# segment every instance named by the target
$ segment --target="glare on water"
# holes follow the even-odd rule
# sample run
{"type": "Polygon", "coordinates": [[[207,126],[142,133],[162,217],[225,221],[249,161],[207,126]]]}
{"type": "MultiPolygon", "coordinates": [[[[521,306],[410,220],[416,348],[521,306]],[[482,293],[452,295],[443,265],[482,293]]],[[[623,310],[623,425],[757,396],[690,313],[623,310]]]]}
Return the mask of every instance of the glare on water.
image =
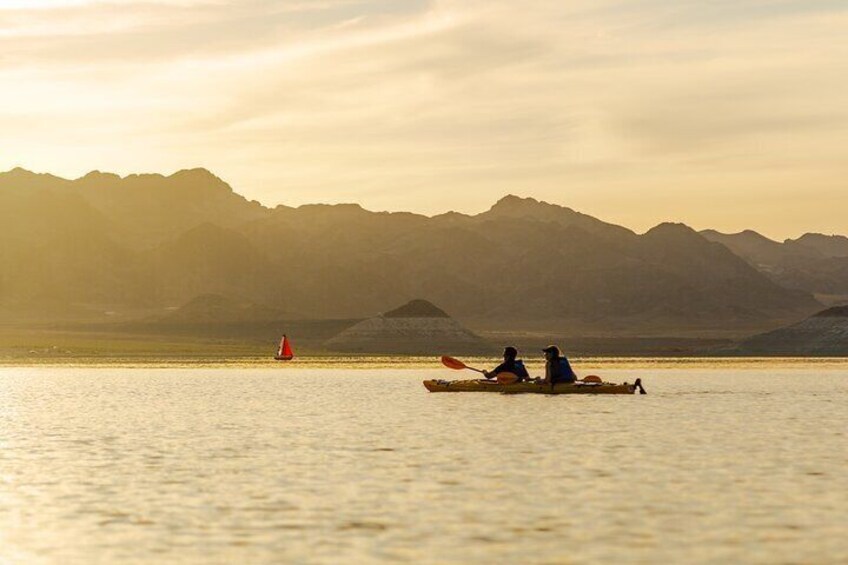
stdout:
{"type": "Polygon", "coordinates": [[[0,368],[0,562],[29,563],[148,562],[411,562],[415,563],[712,562],[848,562],[848,365],[710,364],[694,367],[611,364],[602,374],[615,382],[643,377],[648,396],[507,396],[496,394],[430,394],[420,384],[424,378],[457,377],[439,370],[319,368],[275,370],[239,368],[0,368]]]}

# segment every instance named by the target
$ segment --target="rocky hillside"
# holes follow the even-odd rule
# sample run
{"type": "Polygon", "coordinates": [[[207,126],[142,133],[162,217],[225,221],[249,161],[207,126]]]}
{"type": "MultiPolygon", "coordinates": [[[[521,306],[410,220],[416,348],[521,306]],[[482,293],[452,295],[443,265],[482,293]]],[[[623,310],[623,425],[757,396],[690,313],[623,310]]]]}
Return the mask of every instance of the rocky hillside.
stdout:
{"type": "Polygon", "coordinates": [[[848,356],[848,305],[826,310],[801,322],[781,329],[756,336],[743,342],[738,349],[740,353],[748,355],[826,356],[848,356]]]}

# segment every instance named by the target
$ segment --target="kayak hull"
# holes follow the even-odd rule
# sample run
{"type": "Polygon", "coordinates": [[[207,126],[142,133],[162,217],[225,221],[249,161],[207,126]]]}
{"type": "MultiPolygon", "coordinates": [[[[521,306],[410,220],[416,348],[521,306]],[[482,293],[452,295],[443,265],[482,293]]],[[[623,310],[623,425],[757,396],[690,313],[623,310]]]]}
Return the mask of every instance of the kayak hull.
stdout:
{"type": "Polygon", "coordinates": [[[569,394],[635,394],[639,389],[639,384],[587,383],[580,383],[570,384],[560,383],[553,386],[544,383],[528,382],[509,384],[502,384],[495,381],[479,380],[459,380],[455,381],[435,380],[426,380],[422,383],[429,392],[494,392],[510,394],[546,394],[550,395],[569,394]]]}

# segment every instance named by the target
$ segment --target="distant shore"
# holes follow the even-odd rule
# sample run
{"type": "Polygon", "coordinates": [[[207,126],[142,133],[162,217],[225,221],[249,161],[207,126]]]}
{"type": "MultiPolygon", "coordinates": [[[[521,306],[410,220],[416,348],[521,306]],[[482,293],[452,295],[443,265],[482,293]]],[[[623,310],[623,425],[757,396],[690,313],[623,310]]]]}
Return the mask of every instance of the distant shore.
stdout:
{"type": "Polygon", "coordinates": [[[443,354],[458,355],[484,366],[496,364],[502,345],[515,344],[530,366],[543,364],[540,349],[549,342],[557,343],[579,364],[606,366],[613,364],[654,364],[659,361],[678,366],[682,364],[712,366],[723,363],[747,363],[749,359],[802,359],[808,364],[814,359],[824,362],[839,362],[840,357],[759,356],[755,357],[734,355],[728,339],[660,337],[581,337],[509,335],[487,336],[491,346],[490,352],[442,350],[434,345],[432,355],[352,353],[327,351],[320,340],[296,335],[292,337],[296,358],[291,364],[273,360],[279,338],[270,332],[267,337],[234,333],[230,335],[148,334],[114,333],[43,328],[0,327],[0,366],[244,366],[263,368],[378,367],[439,368],[438,358],[443,354]]]}
{"type": "MultiPolygon", "coordinates": [[[[0,368],[39,368],[62,367],[99,368],[204,368],[214,369],[237,368],[281,371],[279,372],[328,369],[395,369],[399,371],[432,369],[440,371],[448,378],[464,379],[475,378],[475,373],[468,371],[451,371],[440,364],[438,357],[402,356],[370,356],[328,355],[301,356],[290,362],[278,362],[269,357],[235,357],[149,356],[45,357],[17,358],[0,355],[0,368]]],[[[658,369],[679,368],[697,369],[736,368],[766,368],[779,364],[781,368],[840,367],[848,366],[848,358],[832,357],[607,357],[572,357],[572,362],[579,373],[586,374],[593,371],[628,368],[654,368],[658,369]]],[[[464,357],[465,361],[472,366],[493,367],[500,361],[493,357],[464,357]]],[[[532,375],[544,375],[544,364],[535,360],[529,360],[527,366],[532,375]]]]}

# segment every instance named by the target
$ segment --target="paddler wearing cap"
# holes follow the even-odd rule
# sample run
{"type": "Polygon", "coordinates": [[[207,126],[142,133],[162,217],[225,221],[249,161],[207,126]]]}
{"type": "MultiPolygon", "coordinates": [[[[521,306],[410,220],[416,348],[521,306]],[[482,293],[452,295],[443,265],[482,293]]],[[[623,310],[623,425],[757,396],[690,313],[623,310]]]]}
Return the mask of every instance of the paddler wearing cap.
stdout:
{"type": "Polygon", "coordinates": [[[561,354],[559,348],[554,345],[550,345],[542,350],[545,355],[546,364],[545,369],[545,382],[552,385],[558,383],[574,383],[577,377],[570,364],[567,358],[561,354]]]}

